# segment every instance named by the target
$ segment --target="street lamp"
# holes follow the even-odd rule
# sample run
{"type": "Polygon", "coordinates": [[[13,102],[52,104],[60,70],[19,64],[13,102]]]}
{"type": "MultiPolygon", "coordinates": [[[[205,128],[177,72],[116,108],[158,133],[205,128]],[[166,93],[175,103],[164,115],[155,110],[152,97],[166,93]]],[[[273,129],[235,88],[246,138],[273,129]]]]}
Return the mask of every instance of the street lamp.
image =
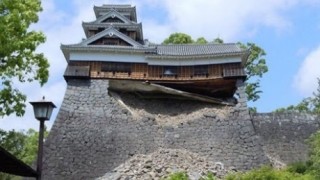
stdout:
{"type": "Polygon", "coordinates": [[[44,123],[45,121],[50,119],[53,109],[57,107],[50,101],[45,101],[45,97],[43,97],[42,101],[32,102],[29,103],[33,106],[35,118],[40,121],[39,135],[38,146],[37,166],[37,180],[41,180],[42,166],[43,147],[44,126],[44,123]]]}

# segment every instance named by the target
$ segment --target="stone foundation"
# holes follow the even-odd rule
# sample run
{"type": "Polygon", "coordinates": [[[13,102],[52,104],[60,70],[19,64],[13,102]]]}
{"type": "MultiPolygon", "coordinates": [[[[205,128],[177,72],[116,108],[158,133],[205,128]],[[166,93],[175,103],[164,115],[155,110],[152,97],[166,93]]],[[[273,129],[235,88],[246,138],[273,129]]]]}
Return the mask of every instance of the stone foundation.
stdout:
{"type": "MultiPolygon", "coordinates": [[[[306,159],[307,149],[304,140],[319,128],[319,118],[301,115],[282,115],[274,116],[270,114],[258,114],[251,117],[245,107],[245,97],[239,97],[239,106],[233,107],[224,107],[193,101],[162,99],[142,99],[130,94],[121,94],[108,91],[108,80],[69,80],[65,97],[56,120],[45,143],[44,152],[44,165],[43,173],[44,179],[93,179],[102,176],[123,163],[131,157],[138,154],[149,154],[159,149],[182,149],[206,158],[210,161],[223,163],[225,167],[233,167],[239,170],[246,170],[275,162],[275,159],[282,163],[287,163],[297,160],[302,160],[306,159]]],[[[240,88],[240,93],[245,90],[240,88]]]]}

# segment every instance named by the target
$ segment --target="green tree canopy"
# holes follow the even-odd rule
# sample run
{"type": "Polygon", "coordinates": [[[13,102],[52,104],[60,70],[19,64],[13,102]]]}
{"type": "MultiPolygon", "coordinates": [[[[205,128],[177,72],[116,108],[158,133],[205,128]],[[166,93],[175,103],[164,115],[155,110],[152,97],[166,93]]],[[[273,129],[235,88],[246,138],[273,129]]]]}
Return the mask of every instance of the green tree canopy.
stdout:
{"type": "Polygon", "coordinates": [[[184,33],[175,33],[171,34],[168,38],[163,41],[163,44],[189,44],[194,42],[191,37],[191,36],[184,33]]]}
{"type": "MultiPolygon", "coordinates": [[[[28,131],[14,131],[16,130],[7,131],[0,129],[0,146],[25,163],[31,166],[34,161],[35,161],[38,149],[38,139],[39,133],[33,129],[29,129],[28,131]]],[[[0,173],[0,179],[12,179],[17,176],[10,175],[8,174],[0,173]]],[[[44,137],[48,136],[49,132],[45,129],[44,133],[44,137]]]]}
{"type": "MultiPolygon", "coordinates": [[[[247,74],[246,91],[248,98],[249,101],[255,101],[259,99],[260,98],[259,94],[263,92],[259,89],[260,87],[260,78],[262,78],[264,74],[268,71],[268,68],[266,64],[266,58],[265,60],[266,53],[262,48],[257,45],[253,43],[248,43],[244,44],[242,43],[238,43],[239,47],[245,50],[249,49],[251,52],[245,65],[245,69],[247,74]]],[[[205,44],[209,42],[205,39],[206,38],[201,37],[196,40],[197,41],[192,40],[191,36],[188,35],[183,33],[173,33],[168,38],[164,40],[163,44],[185,44],[190,43],[201,44],[205,44]]],[[[212,43],[219,44],[223,43],[224,41],[220,38],[215,38],[212,43]]]]}
{"type": "Polygon", "coordinates": [[[275,112],[302,112],[309,113],[320,114],[320,78],[317,79],[318,83],[318,86],[316,91],[314,92],[313,93],[312,97],[308,97],[303,99],[301,102],[296,105],[291,105],[287,107],[283,108],[276,109],[275,112]]]}
{"type": "Polygon", "coordinates": [[[220,38],[218,37],[219,38],[215,38],[213,41],[213,43],[217,44],[221,44],[225,42],[220,38]]]}
{"type": "Polygon", "coordinates": [[[49,73],[48,69],[49,67],[49,63],[42,53],[36,53],[35,51],[38,45],[45,42],[45,37],[43,33],[29,30],[30,25],[38,21],[38,14],[42,9],[40,0],[0,0],[0,69],[0,75],[1,79],[0,90],[0,116],[10,115],[10,114],[14,113],[18,116],[23,116],[25,107],[26,96],[16,88],[14,82],[30,82],[36,80],[42,85],[47,82],[49,73]]]}
{"type": "Polygon", "coordinates": [[[195,43],[198,44],[206,44],[209,42],[203,37],[201,37],[197,39],[195,43]]]}
{"type": "Polygon", "coordinates": [[[246,84],[246,91],[248,98],[249,101],[255,101],[259,99],[260,97],[261,90],[259,90],[260,86],[260,78],[262,78],[265,73],[268,72],[268,68],[266,64],[266,58],[265,60],[266,53],[262,48],[257,45],[253,43],[242,44],[243,43],[238,43],[241,48],[245,50],[249,49],[250,51],[251,52],[245,65],[246,74],[248,80],[246,84]]]}

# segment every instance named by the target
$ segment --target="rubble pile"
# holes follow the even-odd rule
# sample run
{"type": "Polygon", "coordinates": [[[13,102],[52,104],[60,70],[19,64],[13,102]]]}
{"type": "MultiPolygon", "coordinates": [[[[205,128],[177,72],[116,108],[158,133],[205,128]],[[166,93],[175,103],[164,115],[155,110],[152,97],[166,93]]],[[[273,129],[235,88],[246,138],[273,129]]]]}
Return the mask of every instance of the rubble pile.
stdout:
{"type": "Polygon", "coordinates": [[[223,120],[228,118],[234,108],[229,106],[213,105],[213,104],[194,101],[180,100],[168,101],[168,99],[146,99],[140,98],[131,94],[125,93],[119,94],[113,93],[113,97],[120,99],[125,107],[132,115],[138,119],[142,117],[148,117],[154,119],[158,124],[165,125],[175,126],[189,121],[193,121],[207,115],[213,115],[219,119],[223,120]]]}
{"type": "Polygon", "coordinates": [[[210,172],[218,178],[220,178],[227,174],[231,169],[227,170],[221,162],[215,162],[207,161],[206,158],[202,157],[197,154],[189,152],[185,150],[177,149],[159,149],[153,153],[146,155],[136,155],[110,172],[101,177],[97,180],[150,180],[158,180],[162,179],[166,177],[170,174],[176,172],[186,172],[191,180],[197,180],[210,172]]]}

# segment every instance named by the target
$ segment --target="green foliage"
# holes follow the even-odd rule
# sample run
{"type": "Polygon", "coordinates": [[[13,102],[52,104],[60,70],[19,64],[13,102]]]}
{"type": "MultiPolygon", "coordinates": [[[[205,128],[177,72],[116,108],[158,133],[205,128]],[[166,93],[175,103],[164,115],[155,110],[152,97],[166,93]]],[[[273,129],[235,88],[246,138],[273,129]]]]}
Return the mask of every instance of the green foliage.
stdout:
{"type": "Polygon", "coordinates": [[[0,129],[0,146],[7,150],[8,151],[15,156],[19,158],[23,156],[24,145],[27,137],[24,132],[18,132],[14,130],[8,132],[0,129]]]}
{"type": "Polygon", "coordinates": [[[255,107],[249,107],[249,112],[250,114],[254,114],[257,113],[257,108],[255,107]]]}
{"type": "Polygon", "coordinates": [[[275,112],[299,112],[312,113],[312,99],[310,98],[306,98],[304,99],[298,104],[294,106],[295,105],[291,105],[285,108],[280,108],[275,110],[275,112]]]}
{"type": "Polygon", "coordinates": [[[291,105],[287,107],[283,108],[276,109],[275,112],[298,112],[309,113],[320,114],[320,80],[318,77],[318,87],[316,91],[314,92],[312,97],[304,98],[301,102],[296,105],[291,105]]]}
{"type": "Polygon", "coordinates": [[[217,44],[221,44],[225,42],[220,38],[218,37],[219,38],[215,38],[213,41],[213,43],[217,44]]]}
{"type": "MultiPolygon", "coordinates": [[[[5,131],[1,129],[0,130],[0,146],[22,161],[28,165],[32,165],[32,164],[35,160],[37,154],[38,146],[38,139],[39,133],[33,129],[29,129],[27,132],[23,131],[18,132],[14,130],[9,131],[5,131]]],[[[16,176],[8,175],[9,174],[0,173],[0,179],[12,179],[17,178],[16,176]]],[[[45,130],[44,134],[44,138],[48,136],[48,131],[45,130]]]]}
{"type": "MultiPolygon", "coordinates": [[[[29,165],[31,165],[34,161],[35,160],[38,149],[38,144],[39,132],[38,132],[33,129],[29,129],[26,133],[25,132],[26,138],[24,146],[23,155],[21,158],[22,161],[29,165]]],[[[49,132],[45,130],[44,133],[44,138],[46,138],[48,136],[49,132]]]]}
{"type": "MultiPolygon", "coordinates": [[[[0,130],[0,146],[7,150],[8,151],[12,154],[19,159],[20,158],[23,156],[23,152],[24,146],[26,139],[26,135],[22,132],[17,132],[13,130],[8,132],[1,129],[0,130]]],[[[3,173],[0,173],[0,179],[7,180],[11,180],[19,177],[15,176],[3,173]]]]}
{"type": "Polygon", "coordinates": [[[248,100],[251,101],[249,100],[255,101],[259,99],[260,97],[260,95],[259,94],[263,92],[261,90],[257,90],[260,88],[260,81],[258,80],[255,81],[257,82],[246,83],[246,89],[245,89],[247,96],[248,100]]]}
{"type": "Polygon", "coordinates": [[[195,43],[196,44],[206,44],[209,42],[203,37],[201,37],[197,39],[195,43]]]}
{"type": "Polygon", "coordinates": [[[308,170],[310,167],[310,165],[308,163],[304,162],[295,162],[297,163],[290,164],[286,169],[288,172],[302,174],[306,174],[308,170]]]}
{"type": "Polygon", "coordinates": [[[308,174],[302,175],[304,174],[293,173],[288,171],[282,170],[277,170],[272,168],[268,166],[264,166],[260,168],[250,171],[243,173],[237,173],[231,174],[225,177],[226,180],[315,180],[315,179],[312,175],[308,174]]]}
{"type": "Polygon", "coordinates": [[[190,44],[194,42],[191,37],[192,36],[182,33],[175,33],[171,34],[168,38],[163,41],[163,44],[190,44]]]}
{"type": "Polygon", "coordinates": [[[254,170],[243,173],[238,173],[230,174],[224,178],[227,180],[253,180],[251,179],[258,180],[316,180],[320,179],[320,131],[318,131],[309,138],[308,142],[310,146],[311,151],[309,159],[307,162],[300,162],[294,163],[290,165],[285,169],[281,170],[272,169],[271,167],[267,166],[262,167],[254,170]]]}
{"type": "Polygon", "coordinates": [[[205,177],[202,177],[198,180],[216,180],[215,175],[214,177],[213,173],[209,172],[205,177]]]}
{"type": "Polygon", "coordinates": [[[311,173],[312,174],[318,179],[320,179],[320,131],[318,131],[318,132],[312,135],[309,139],[309,142],[308,140],[311,149],[310,156],[310,161],[309,159],[310,167],[309,169],[311,173]]]}
{"type": "Polygon", "coordinates": [[[23,116],[25,107],[26,96],[17,89],[15,88],[14,79],[22,83],[37,80],[42,85],[47,82],[49,73],[48,71],[49,63],[42,53],[35,53],[36,47],[45,41],[45,37],[41,32],[29,31],[29,26],[38,21],[38,14],[42,9],[40,0],[0,0],[0,69],[0,75],[1,79],[0,92],[0,116],[7,116],[14,113],[18,116],[23,116]]]}
{"type": "MultiPolygon", "coordinates": [[[[309,138],[308,142],[310,146],[311,151],[309,160],[306,162],[300,162],[294,163],[290,165],[285,169],[280,170],[274,169],[269,166],[264,166],[258,169],[256,169],[246,172],[241,172],[229,174],[223,179],[228,180],[319,180],[320,178],[320,130],[314,134],[309,138]]],[[[178,172],[169,175],[165,180],[189,180],[188,176],[186,172],[178,172]]],[[[212,173],[208,173],[205,177],[202,177],[198,180],[214,180],[216,179],[212,173]]]]}
{"type": "Polygon", "coordinates": [[[176,172],[171,174],[166,178],[163,180],[189,180],[188,174],[185,172],[176,172]]]}
{"type": "Polygon", "coordinates": [[[311,101],[313,106],[312,112],[316,114],[320,114],[320,78],[317,78],[318,83],[318,87],[317,90],[313,93],[313,97],[311,101]]]}
{"type": "Polygon", "coordinates": [[[259,94],[262,93],[262,92],[263,91],[259,90],[260,86],[260,78],[262,78],[265,73],[268,72],[268,68],[266,64],[266,58],[265,60],[266,53],[262,48],[257,45],[253,43],[251,43],[243,44],[239,42],[238,44],[242,49],[247,50],[249,49],[250,51],[251,52],[245,65],[246,69],[247,78],[248,80],[246,84],[246,90],[247,96],[249,101],[255,101],[259,99],[260,98],[259,94]]]}

